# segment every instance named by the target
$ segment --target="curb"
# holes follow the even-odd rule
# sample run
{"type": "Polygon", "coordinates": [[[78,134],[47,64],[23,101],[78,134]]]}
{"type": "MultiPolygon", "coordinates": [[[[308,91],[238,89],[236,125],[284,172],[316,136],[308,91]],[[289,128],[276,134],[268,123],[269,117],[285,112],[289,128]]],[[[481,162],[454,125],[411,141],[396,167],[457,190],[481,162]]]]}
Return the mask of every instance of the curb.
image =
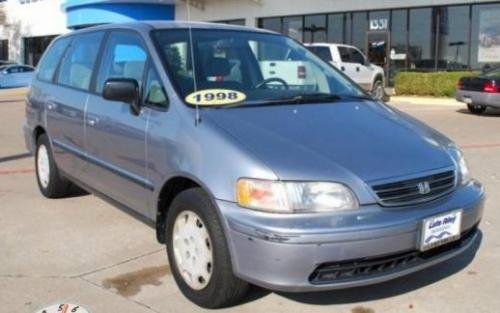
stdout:
{"type": "Polygon", "coordinates": [[[24,87],[20,88],[14,88],[4,89],[0,89],[0,98],[4,97],[23,96],[23,97],[27,94],[28,90],[28,88],[24,87]]]}
{"type": "Polygon", "coordinates": [[[439,106],[460,107],[465,105],[458,101],[453,98],[444,98],[422,97],[400,96],[391,96],[390,103],[409,104],[418,105],[439,106]]]}

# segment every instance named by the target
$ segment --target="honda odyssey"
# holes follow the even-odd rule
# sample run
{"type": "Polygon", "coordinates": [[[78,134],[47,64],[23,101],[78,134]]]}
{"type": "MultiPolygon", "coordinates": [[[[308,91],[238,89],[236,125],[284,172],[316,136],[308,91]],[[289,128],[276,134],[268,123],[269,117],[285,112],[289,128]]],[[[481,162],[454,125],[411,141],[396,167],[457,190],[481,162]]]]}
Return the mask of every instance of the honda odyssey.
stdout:
{"type": "Polygon", "coordinates": [[[410,116],[371,98],[347,77],[289,37],[262,30],[215,24],[152,21],[98,26],[76,31],[58,38],[48,48],[37,69],[27,99],[24,131],[27,147],[35,154],[36,176],[41,193],[49,199],[67,196],[72,185],[76,185],[154,224],[158,241],[165,244],[169,263],[176,282],[185,296],[198,305],[209,308],[223,307],[240,301],[251,284],[278,291],[295,292],[328,290],[373,284],[400,277],[452,258],[470,247],[477,237],[485,196],[482,185],[471,177],[462,151],[446,137],[410,116]],[[303,63],[302,72],[264,78],[263,69],[272,61],[287,61],[303,63]],[[307,74],[307,79],[297,79],[297,75],[307,74]]]}

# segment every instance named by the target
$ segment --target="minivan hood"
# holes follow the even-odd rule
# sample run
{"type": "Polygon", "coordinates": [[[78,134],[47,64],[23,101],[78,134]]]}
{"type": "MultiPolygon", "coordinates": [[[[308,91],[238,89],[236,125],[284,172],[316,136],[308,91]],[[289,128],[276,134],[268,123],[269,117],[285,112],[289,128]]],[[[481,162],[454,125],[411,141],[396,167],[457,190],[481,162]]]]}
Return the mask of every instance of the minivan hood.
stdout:
{"type": "Polygon", "coordinates": [[[445,147],[451,143],[446,137],[408,116],[376,102],[375,101],[338,101],[333,103],[226,108],[204,110],[203,114],[238,140],[271,168],[281,180],[330,180],[341,181],[348,171],[365,182],[374,181],[413,174],[450,166],[454,164],[445,147]]]}

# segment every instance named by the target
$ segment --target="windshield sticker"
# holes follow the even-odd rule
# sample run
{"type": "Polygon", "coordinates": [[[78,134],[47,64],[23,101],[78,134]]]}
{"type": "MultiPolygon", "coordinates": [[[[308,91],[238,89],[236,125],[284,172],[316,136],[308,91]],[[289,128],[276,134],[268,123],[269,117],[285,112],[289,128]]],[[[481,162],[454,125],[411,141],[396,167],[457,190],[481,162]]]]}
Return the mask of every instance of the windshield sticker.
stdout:
{"type": "Polygon", "coordinates": [[[206,89],[189,94],[185,99],[186,102],[193,105],[206,106],[215,106],[236,104],[242,102],[246,100],[246,94],[238,91],[225,89],[206,89]]]}

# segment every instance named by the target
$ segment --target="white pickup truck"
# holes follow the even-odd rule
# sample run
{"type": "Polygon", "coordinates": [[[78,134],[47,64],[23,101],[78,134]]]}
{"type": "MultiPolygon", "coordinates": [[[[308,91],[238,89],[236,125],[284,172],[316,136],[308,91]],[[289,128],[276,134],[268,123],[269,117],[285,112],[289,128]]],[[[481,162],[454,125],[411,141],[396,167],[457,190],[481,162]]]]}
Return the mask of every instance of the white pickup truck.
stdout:
{"type": "Polygon", "coordinates": [[[379,66],[370,63],[364,54],[355,47],[347,45],[326,43],[314,43],[312,44],[305,44],[306,47],[325,61],[328,62],[343,72],[359,85],[367,91],[371,93],[372,97],[378,100],[386,99],[386,96],[384,86],[385,78],[384,73],[384,69],[379,66]]]}

